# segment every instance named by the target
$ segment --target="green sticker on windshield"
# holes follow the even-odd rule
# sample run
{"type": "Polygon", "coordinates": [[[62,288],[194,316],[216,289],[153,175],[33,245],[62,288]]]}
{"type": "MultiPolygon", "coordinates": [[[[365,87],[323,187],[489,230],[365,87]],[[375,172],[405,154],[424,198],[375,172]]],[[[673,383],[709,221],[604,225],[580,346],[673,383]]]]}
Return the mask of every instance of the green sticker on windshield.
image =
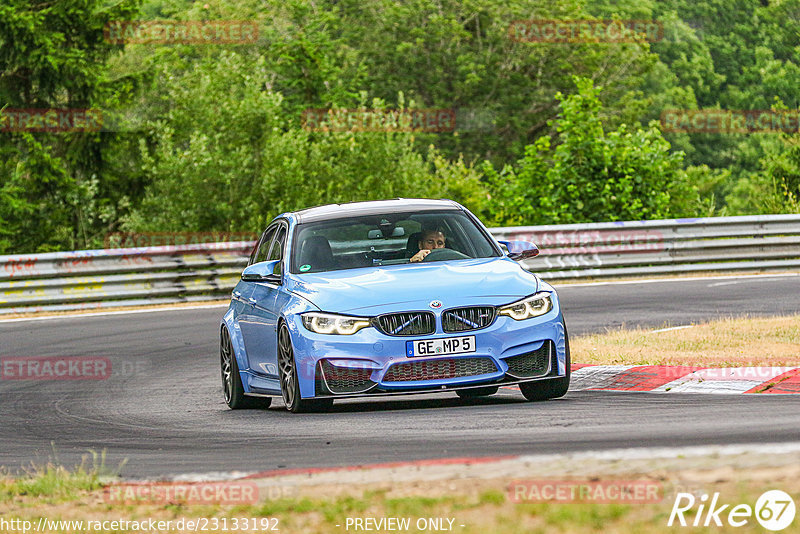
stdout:
{"type": "Polygon", "coordinates": [[[307,264],[303,264],[305,265],[300,266],[299,270],[302,272],[305,272],[311,269],[311,265],[307,264]]]}

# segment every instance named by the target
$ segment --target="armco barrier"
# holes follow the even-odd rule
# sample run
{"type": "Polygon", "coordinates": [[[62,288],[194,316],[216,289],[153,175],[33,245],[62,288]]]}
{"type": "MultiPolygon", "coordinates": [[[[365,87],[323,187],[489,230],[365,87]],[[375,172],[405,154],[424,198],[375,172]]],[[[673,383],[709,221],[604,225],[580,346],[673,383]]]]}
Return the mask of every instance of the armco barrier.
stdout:
{"type": "Polygon", "coordinates": [[[44,310],[66,310],[181,302],[215,299],[229,293],[237,281],[253,246],[253,242],[241,241],[237,242],[191,244],[185,245],[93,250],[7,256],[0,256],[0,314],[44,310]]]}
{"type": "MultiPolygon", "coordinates": [[[[759,271],[800,269],[800,215],[754,216],[621,222],[502,228],[491,229],[497,239],[534,241],[542,251],[538,257],[524,262],[524,266],[550,280],[674,274],[709,271],[759,271]]],[[[42,310],[63,310],[208,300],[225,297],[236,283],[254,243],[234,242],[0,256],[0,314],[42,310]]]]}
{"type": "Polygon", "coordinates": [[[630,276],[677,274],[708,271],[726,271],[792,269],[800,268],[800,214],[616,222],[525,227],[497,228],[491,230],[496,238],[503,240],[525,240],[535,242],[542,249],[539,256],[523,263],[528,269],[541,274],[544,279],[592,278],[630,276]]]}

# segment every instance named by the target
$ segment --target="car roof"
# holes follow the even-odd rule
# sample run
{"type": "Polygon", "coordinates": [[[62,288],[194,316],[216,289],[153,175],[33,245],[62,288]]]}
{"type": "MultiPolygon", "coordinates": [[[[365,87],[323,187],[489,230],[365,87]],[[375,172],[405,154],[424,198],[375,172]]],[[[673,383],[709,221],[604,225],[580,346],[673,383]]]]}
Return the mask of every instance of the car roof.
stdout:
{"type": "Polygon", "coordinates": [[[395,212],[402,212],[413,211],[417,212],[449,210],[459,210],[463,209],[459,204],[451,200],[415,199],[407,199],[399,198],[390,200],[369,201],[327,205],[309,208],[292,213],[296,218],[298,223],[313,222],[361,216],[378,215],[395,212]]]}

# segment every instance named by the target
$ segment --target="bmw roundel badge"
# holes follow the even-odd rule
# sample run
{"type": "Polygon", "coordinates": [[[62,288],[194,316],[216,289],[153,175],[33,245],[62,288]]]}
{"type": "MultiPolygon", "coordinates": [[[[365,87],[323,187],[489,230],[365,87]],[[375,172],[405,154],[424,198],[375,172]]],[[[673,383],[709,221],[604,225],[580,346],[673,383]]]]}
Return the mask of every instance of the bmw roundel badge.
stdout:
{"type": "Polygon", "coordinates": [[[441,308],[442,304],[442,302],[438,300],[433,300],[435,301],[431,301],[429,305],[430,307],[436,309],[441,308]]]}

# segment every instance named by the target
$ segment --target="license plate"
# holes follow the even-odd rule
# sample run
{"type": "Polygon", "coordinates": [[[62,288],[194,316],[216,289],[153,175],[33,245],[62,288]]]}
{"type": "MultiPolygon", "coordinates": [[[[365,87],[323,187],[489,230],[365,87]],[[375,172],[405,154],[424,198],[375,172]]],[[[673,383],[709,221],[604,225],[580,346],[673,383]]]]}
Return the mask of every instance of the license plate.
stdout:
{"type": "Polygon", "coordinates": [[[462,336],[457,337],[409,341],[406,341],[407,357],[433,356],[471,353],[476,351],[475,336],[462,336]]]}

